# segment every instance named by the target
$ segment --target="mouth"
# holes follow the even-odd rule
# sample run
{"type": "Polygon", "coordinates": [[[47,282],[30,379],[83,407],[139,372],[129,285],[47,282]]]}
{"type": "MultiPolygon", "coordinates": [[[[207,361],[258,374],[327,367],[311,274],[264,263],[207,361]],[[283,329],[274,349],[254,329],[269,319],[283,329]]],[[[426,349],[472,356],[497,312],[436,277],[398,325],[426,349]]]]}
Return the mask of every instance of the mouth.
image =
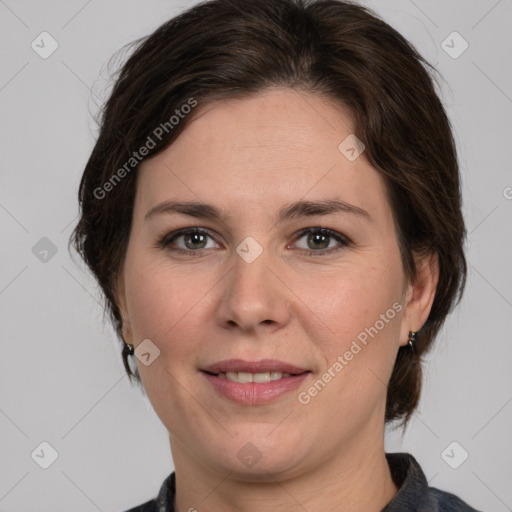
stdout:
{"type": "Polygon", "coordinates": [[[240,359],[231,359],[218,362],[205,367],[202,371],[220,378],[225,378],[235,382],[247,383],[251,382],[262,383],[278,380],[284,377],[288,377],[302,374],[311,371],[305,368],[286,362],[274,359],[265,359],[257,361],[248,361],[240,359]]]}
{"type": "Polygon", "coordinates": [[[307,371],[297,374],[284,373],[279,371],[274,371],[270,372],[260,372],[256,373],[242,372],[220,372],[218,373],[204,372],[210,375],[215,376],[221,379],[226,379],[234,382],[243,383],[266,383],[284,378],[300,375],[304,373],[308,373],[307,371]]]}
{"type": "Polygon", "coordinates": [[[204,368],[200,370],[217,392],[238,404],[251,405],[261,404],[275,399],[299,386],[312,371],[292,364],[277,360],[246,361],[238,359],[233,359],[219,362],[204,368]]]}

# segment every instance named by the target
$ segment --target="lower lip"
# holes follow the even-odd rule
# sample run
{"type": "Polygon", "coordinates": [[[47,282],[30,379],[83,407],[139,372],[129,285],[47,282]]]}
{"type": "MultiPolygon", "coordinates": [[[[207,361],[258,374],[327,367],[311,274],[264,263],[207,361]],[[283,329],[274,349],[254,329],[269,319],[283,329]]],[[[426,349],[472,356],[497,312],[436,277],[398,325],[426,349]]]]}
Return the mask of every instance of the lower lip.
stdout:
{"type": "Polygon", "coordinates": [[[255,405],[269,402],[295,389],[301,385],[308,376],[310,372],[283,378],[265,383],[240,383],[231,381],[226,378],[220,378],[214,375],[203,372],[202,373],[217,391],[229,399],[239,404],[248,405],[255,405]]]}

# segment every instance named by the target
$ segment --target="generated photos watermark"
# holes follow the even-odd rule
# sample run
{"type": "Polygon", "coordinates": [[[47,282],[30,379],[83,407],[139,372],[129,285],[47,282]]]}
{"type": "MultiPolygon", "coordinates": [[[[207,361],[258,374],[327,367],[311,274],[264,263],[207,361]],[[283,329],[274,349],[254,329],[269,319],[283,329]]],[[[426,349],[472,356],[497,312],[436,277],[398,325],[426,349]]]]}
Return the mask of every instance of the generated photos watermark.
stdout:
{"type": "Polygon", "coordinates": [[[366,328],[357,335],[357,339],[362,346],[360,346],[356,340],[353,340],[349,349],[337,357],[335,362],[309,387],[307,391],[303,391],[298,394],[298,401],[303,405],[309,404],[314,397],[325,388],[328,383],[339,374],[360,351],[367,345],[369,336],[372,340],[397,314],[402,311],[403,307],[400,303],[396,302],[385,313],[380,315],[378,320],[371,326],[366,328]]]}
{"type": "Polygon", "coordinates": [[[121,180],[141,163],[144,157],[148,155],[150,150],[155,148],[158,142],[162,140],[164,136],[170,133],[191,111],[197,105],[197,101],[191,97],[180,108],[175,110],[175,114],[170,117],[169,120],[164,122],[157,126],[147,138],[144,144],[138,150],[133,152],[131,157],[106,181],[101,186],[94,189],[93,193],[96,199],[101,200],[105,198],[107,194],[112,191],[121,180]]]}

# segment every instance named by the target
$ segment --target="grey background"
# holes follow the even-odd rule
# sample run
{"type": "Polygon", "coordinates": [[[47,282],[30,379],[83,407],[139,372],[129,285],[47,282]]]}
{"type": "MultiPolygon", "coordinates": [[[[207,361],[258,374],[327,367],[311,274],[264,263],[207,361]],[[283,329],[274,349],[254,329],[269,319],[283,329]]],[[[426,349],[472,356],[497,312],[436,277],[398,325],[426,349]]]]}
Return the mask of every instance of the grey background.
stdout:
{"type": "MultiPolygon", "coordinates": [[[[127,382],[112,327],[103,321],[98,289],[85,268],[71,261],[66,244],[77,217],[76,192],[80,176],[94,143],[96,128],[92,119],[108,88],[107,59],[125,43],[144,35],[194,2],[177,1],[31,1],[0,0],[0,135],[1,145],[0,202],[1,243],[0,248],[0,512],[122,511],[155,496],[162,481],[173,469],[166,431],[140,391],[127,382]],[[42,59],[30,46],[42,31],[48,31],[60,46],[48,59],[42,59]],[[30,455],[45,440],[58,452],[58,459],[47,469],[40,468],[30,455]],[[42,237],[50,239],[57,252],[41,262],[36,253],[42,237]]],[[[512,285],[511,262],[512,174],[511,114],[512,110],[512,1],[378,0],[365,2],[411,40],[443,75],[442,93],[457,137],[463,180],[464,210],[468,228],[469,281],[464,299],[447,323],[427,361],[421,404],[403,438],[397,430],[386,434],[386,451],[409,451],[419,460],[431,485],[455,493],[479,510],[499,512],[512,510],[512,343],[512,285]],[[470,46],[455,60],[440,45],[452,31],[458,31],[470,46]],[[441,456],[453,440],[469,453],[468,459],[455,470],[441,456]]],[[[458,446],[450,455],[457,460],[462,452],[458,446]]]]}

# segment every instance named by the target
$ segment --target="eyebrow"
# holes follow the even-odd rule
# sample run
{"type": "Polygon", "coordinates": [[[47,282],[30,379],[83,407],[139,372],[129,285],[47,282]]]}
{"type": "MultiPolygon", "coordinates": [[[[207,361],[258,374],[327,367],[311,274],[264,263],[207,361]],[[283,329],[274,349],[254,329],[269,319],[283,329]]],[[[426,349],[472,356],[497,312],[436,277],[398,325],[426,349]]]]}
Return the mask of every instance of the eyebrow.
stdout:
{"type": "MultiPolygon", "coordinates": [[[[326,215],[338,213],[347,213],[371,220],[369,213],[365,210],[359,207],[337,199],[329,199],[317,201],[298,201],[285,206],[279,210],[277,216],[278,222],[305,217],[313,216],[326,215]]],[[[169,200],[158,204],[149,210],[145,215],[145,221],[157,215],[166,214],[179,213],[198,218],[222,221],[224,216],[221,210],[212,205],[204,203],[191,201],[190,202],[176,201],[169,200]]]]}

